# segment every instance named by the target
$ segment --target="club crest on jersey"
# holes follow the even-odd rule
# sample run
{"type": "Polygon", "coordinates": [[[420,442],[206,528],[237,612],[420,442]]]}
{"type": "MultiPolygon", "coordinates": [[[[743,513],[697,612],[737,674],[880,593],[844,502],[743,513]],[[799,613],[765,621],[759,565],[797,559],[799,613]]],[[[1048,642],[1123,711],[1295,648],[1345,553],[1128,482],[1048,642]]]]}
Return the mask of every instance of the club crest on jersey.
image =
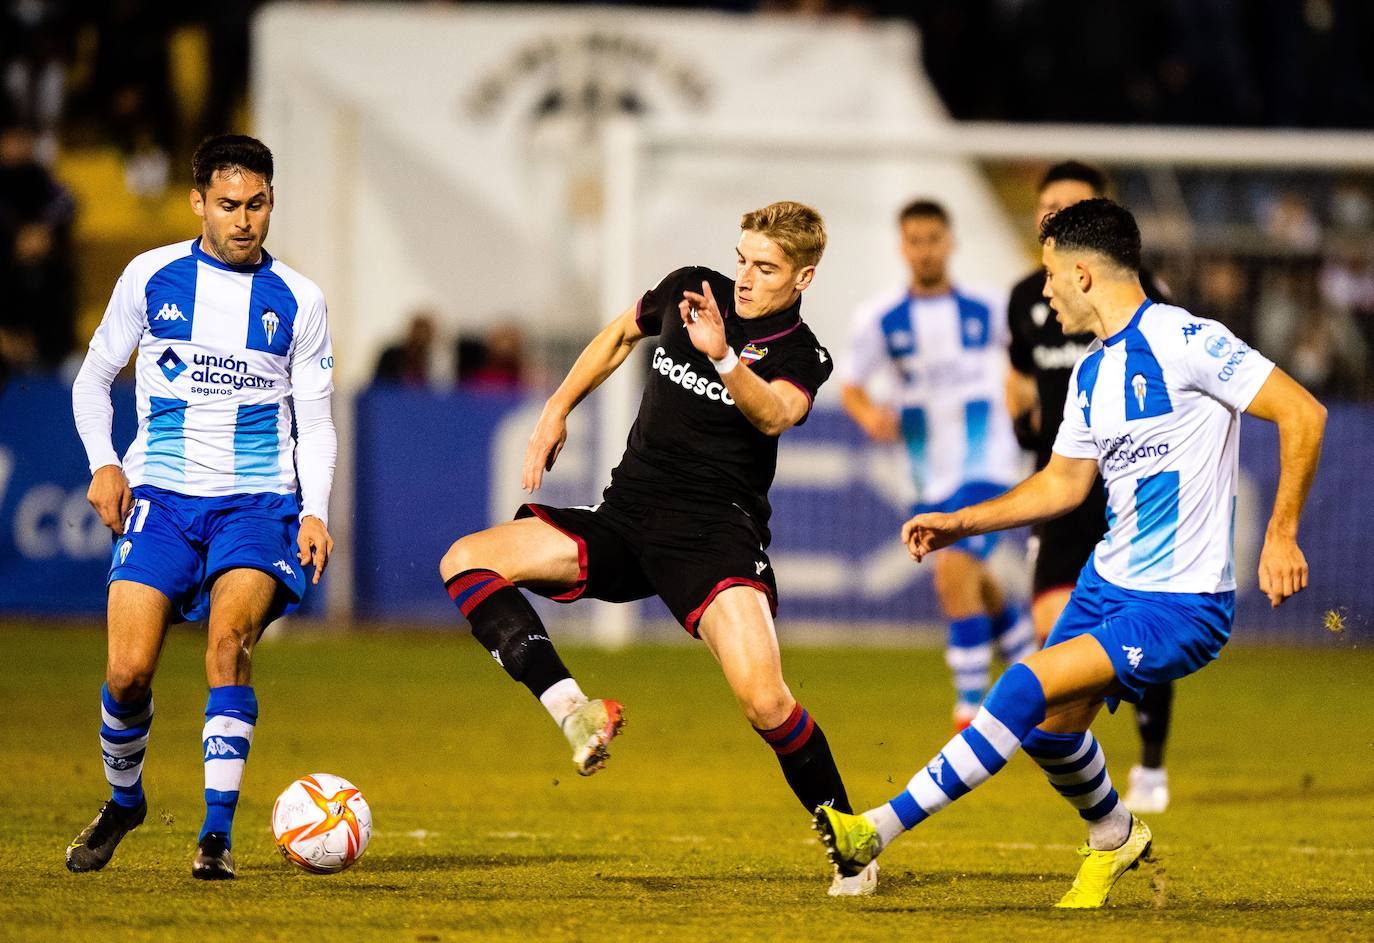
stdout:
{"type": "Polygon", "coordinates": [[[261,320],[267,343],[270,346],[278,329],[280,321],[278,315],[273,311],[269,309],[263,312],[261,320]]]}
{"type": "Polygon", "coordinates": [[[132,544],[131,540],[125,539],[121,544],[118,555],[120,565],[124,564],[131,550],[132,544]]]}
{"type": "Polygon", "coordinates": [[[1144,374],[1138,373],[1132,377],[1131,384],[1132,390],[1135,396],[1140,411],[1144,413],[1147,389],[1147,380],[1144,374]]]}
{"type": "Polygon", "coordinates": [[[1229,339],[1221,335],[1213,335],[1208,337],[1205,343],[1205,350],[1212,356],[1219,359],[1224,358],[1229,354],[1232,349],[1232,345],[1229,339]]]}
{"type": "Polygon", "coordinates": [[[743,348],[738,355],[740,360],[746,364],[752,364],[763,358],[769,352],[767,347],[760,348],[751,343],[743,348]]]}

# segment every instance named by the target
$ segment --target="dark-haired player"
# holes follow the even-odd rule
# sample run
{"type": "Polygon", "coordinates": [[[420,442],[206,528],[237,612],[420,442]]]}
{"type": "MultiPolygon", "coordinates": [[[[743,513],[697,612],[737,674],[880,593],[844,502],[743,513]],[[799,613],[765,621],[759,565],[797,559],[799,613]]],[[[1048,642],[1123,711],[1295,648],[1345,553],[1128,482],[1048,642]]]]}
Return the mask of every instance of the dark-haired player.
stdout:
{"type": "MultiPolygon", "coordinates": [[[[1035,453],[1037,471],[1048,464],[1059,427],[1073,366],[1094,340],[1091,332],[1067,336],[1043,296],[1045,272],[1039,266],[1012,288],[1008,305],[1011,371],[1008,380],[1008,404],[1021,445],[1035,453]]],[[[1081,505],[1061,517],[1036,525],[1031,614],[1035,632],[1042,645],[1065,607],[1079,573],[1107,529],[1105,488],[1098,482],[1081,505]]],[[[1141,744],[1141,761],[1130,770],[1130,788],[1124,801],[1130,809],[1143,814],[1164,812],[1169,802],[1168,780],[1163,761],[1170,726],[1173,696],[1172,682],[1147,688],[1134,711],[1141,744]]],[[[1052,165],[1040,183],[1036,221],[1037,233],[1047,216],[1074,203],[1105,195],[1108,180],[1102,170],[1075,160],[1052,165]]],[[[1146,296],[1157,302],[1168,302],[1168,296],[1144,268],[1139,276],[1146,296]]]]}
{"type": "Polygon", "coordinates": [[[199,879],[234,878],[231,828],[258,710],[251,679],[251,650],[267,625],[300,600],[305,588],[304,565],[313,564],[317,583],[333,547],[325,522],[337,447],[330,406],[333,360],[324,299],[319,287],[264,250],[273,202],[271,152],[253,137],[227,135],[207,139],[194,154],[191,207],[203,223],[199,238],[146,252],[129,263],[117,285],[73,388],[74,415],[93,472],[88,498],[116,538],[108,586],[108,660],[101,700],[100,745],[113,796],[67,849],[67,868],[78,872],[102,869],[125,834],[143,821],[147,810],[141,775],[153,712],[151,683],[169,623],[209,618],[206,671],[209,688],[202,739],[207,810],[191,872],[199,879]],[[122,461],[112,448],[110,384],[136,350],[138,433],[122,461]],[[299,441],[292,438],[293,407],[299,441]]]}
{"type": "MultiPolygon", "coordinates": [[[[783,201],[743,215],[734,279],[700,266],[673,271],[593,338],[546,405],[529,442],[521,484],[533,492],[556,460],[566,440],[566,418],[573,408],[620,365],[641,340],[653,337],[652,369],[625,453],[600,504],[590,508],[557,508],[528,503],[508,522],[457,540],[441,560],[440,574],[479,643],[542,703],[572,745],[576,771],[587,776],[601,768],[622,721],[621,706],[612,700],[589,700],[567,670],[520,586],[565,603],[584,597],[620,602],[659,595],[690,634],[703,640],[719,664],[745,716],[777,756],[786,780],[806,809],[826,804],[849,811],[849,800],[824,734],[784,683],[774,625],[778,594],[768,555],[769,488],[774,477],[779,435],[806,419],[816,392],[830,375],[833,360],[800,317],[801,294],[810,285],[825,245],[824,223],[814,209],[783,201]]],[[[832,882],[832,895],[870,893],[876,884],[875,869],[832,882]]]]}
{"type": "Polygon", "coordinates": [[[1120,802],[1089,726],[1104,704],[1138,700],[1146,687],[1190,675],[1217,657],[1231,633],[1235,590],[1232,525],[1236,508],[1240,411],[1278,424],[1281,473],[1259,563],[1259,585],[1275,607],[1307,585],[1308,567],[1296,540],[1300,514],[1318,465],[1326,410],[1301,386],[1220,324],[1148,299],[1139,280],[1140,236],[1131,213],[1109,200],[1094,198],[1073,204],[1047,218],[1040,229],[1046,275],[1044,292],[1067,334],[1091,333],[1096,340],[1075,365],[1062,423],[1048,465],[1004,496],[948,513],[917,514],[902,529],[910,554],[917,561],[969,535],[1042,522],[1063,514],[1086,499],[1100,472],[1107,486],[1110,528],[1087,564],[1045,648],[1003,673],[968,729],[950,741],[889,803],[857,816],[820,808],[814,821],[839,872],[852,873],[870,864],[897,837],[987,780],[1021,747],[1045,770],[1050,782],[1087,823],[1089,835],[1078,876],[1057,907],[1100,908],[1118,879],[1150,851],[1152,832],[1120,802]]]}

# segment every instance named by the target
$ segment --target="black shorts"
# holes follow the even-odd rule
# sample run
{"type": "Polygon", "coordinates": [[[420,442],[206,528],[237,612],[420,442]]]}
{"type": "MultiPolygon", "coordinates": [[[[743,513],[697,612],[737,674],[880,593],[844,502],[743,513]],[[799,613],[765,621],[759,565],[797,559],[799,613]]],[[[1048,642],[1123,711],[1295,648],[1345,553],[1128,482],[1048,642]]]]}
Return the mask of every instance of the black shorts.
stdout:
{"type": "Polygon", "coordinates": [[[1106,531],[1106,501],[1105,490],[1099,481],[1082,505],[1062,517],[1037,525],[1034,530],[1038,545],[1034,566],[1032,588],[1033,598],[1051,590],[1062,588],[1071,589],[1076,585],[1081,571],[1106,531]]]}
{"type": "Polygon", "coordinates": [[[773,614],[777,612],[777,593],[775,579],[760,530],[750,518],[736,508],[687,512],[605,503],[593,508],[556,508],[534,504],[522,505],[515,518],[537,517],[572,538],[578,546],[579,578],[572,587],[527,588],[554,601],[569,602],[583,597],[615,602],[631,601],[657,595],[694,638],[701,616],[719,592],[736,585],[752,586],[765,594],[773,614]]]}

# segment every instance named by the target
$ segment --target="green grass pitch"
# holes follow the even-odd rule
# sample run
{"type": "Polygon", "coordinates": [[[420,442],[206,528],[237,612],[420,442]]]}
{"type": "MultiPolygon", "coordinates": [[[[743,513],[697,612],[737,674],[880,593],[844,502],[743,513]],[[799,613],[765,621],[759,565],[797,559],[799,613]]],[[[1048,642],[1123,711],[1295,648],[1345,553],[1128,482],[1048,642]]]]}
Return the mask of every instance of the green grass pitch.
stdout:
{"type": "MultiPolygon", "coordinates": [[[[0,778],[0,938],[112,940],[899,940],[941,936],[961,940],[1372,939],[1374,930],[1374,658],[1366,650],[1234,648],[1178,689],[1170,763],[1175,807],[1152,819],[1158,860],[1123,879],[1105,912],[1061,914],[1050,907],[1071,881],[1084,828],[1026,758],[900,841],[884,855],[881,893],[868,899],[829,900],[824,859],[771,754],[742,720],[709,654],[699,645],[636,648],[613,654],[571,648],[564,655],[589,693],[623,699],[631,722],[605,771],[585,781],[572,773],[565,744],[540,707],[461,633],[286,637],[263,644],[254,665],[262,711],[237,821],[238,882],[201,884],[188,876],[201,810],[200,726],[204,699],[203,636],[191,629],[172,633],[160,669],[146,778],[151,813],[102,874],[71,875],[63,867],[64,846],[107,795],[96,742],[104,641],[97,630],[14,628],[0,631],[0,701],[4,706],[0,778]],[[372,805],[376,831],[364,860],[345,874],[321,878],[293,870],[276,855],[267,825],[272,799],[292,778],[314,771],[338,773],[359,784],[372,805]]],[[[785,669],[795,692],[827,731],[857,805],[888,799],[948,737],[949,679],[935,650],[788,649],[784,638],[785,669]]],[[[1125,711],[1096,725],[1118,784],[1136,755],[1134,727],[1125,711]]]]}

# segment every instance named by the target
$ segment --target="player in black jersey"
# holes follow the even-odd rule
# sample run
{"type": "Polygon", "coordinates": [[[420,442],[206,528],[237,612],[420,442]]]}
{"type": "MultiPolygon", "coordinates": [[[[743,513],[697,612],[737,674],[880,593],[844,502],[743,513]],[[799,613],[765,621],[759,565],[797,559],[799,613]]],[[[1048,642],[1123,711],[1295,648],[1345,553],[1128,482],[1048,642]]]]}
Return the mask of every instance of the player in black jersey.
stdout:
{"type": "MultiPolygon", "coordinates": [[[[1011,371],[1008,380],[1008,405],[1021,446],[1035,453],[1037,470],[1046,467],[1062,418],[1073,366],[1094,339],[1092,334],[1066,336],[1043,296],[1045,278],[1043,269],[1038,268],[1012,287],[1008,307],[1011,371]]],[[[1033,577],[1032,622],[1042,645],[1066,605],[1081,570],[1106,531],[1106,495],[1100,478],[1087,499],[1076,510],[1035,527],[1036,548],[1033,577]]],[[[1172,683],[1147,689],[1136,707],[1136,720],[1142,743],[1141,763],[1132,768],[1126,806],[1139,813],[1163,812],[1168,803],[1167,773],[1164,768],[1164,752],[1171,719],[1172,683]]],[[[1068,205],[1105,194],[1108,182],[1102,170],[1073,160],[1051,166],[1040,184],[1036,223],[1038,231],[1045,218],[1068,205]]],[[[1140,270],[1140,281],[1148,298],[1167,302],[1167,295],[1147,271],[1140,270]]]]}
{"type": "MultiPolygon", "coordinates": [[[[825,246],[824,224],[814,209],[785,201],[742,216],[735,279],[698,266],[673,272],[594,337],[546,405],[529,441],[521,484],[532,493],[553,465],[566,440],[566,416],[622,363],[640,340],[653,337],[652,369],[626,449],[600,504],[591,509],[522,505],[514,520],[462,538],[447,551],[439,567],[450,594],[471,625],[474,637],[544,704],[572,744],[578,773],[589,776],[606,762],[608,744],[623,722],[619,703],[587,699],[560,659],[535,612],[517,586],[563,602],[585,597],[619,602],[659,595],[690,634],[703,640],[719,663],[747,719],[776,753],[789,785],[808,812],[822,804],[849,811],[849,801],[825,736],[784,683],[774,625],[778,592],[766,550],[770,540],[768,491],[775,473],[779,434],[806,420],[815,394],[834,368],[830,355],[800,317],[800,303],[825,246]]],[[[850,878],[836,877],[831,894],[872,893],[876,870],[850,878]]]]}

